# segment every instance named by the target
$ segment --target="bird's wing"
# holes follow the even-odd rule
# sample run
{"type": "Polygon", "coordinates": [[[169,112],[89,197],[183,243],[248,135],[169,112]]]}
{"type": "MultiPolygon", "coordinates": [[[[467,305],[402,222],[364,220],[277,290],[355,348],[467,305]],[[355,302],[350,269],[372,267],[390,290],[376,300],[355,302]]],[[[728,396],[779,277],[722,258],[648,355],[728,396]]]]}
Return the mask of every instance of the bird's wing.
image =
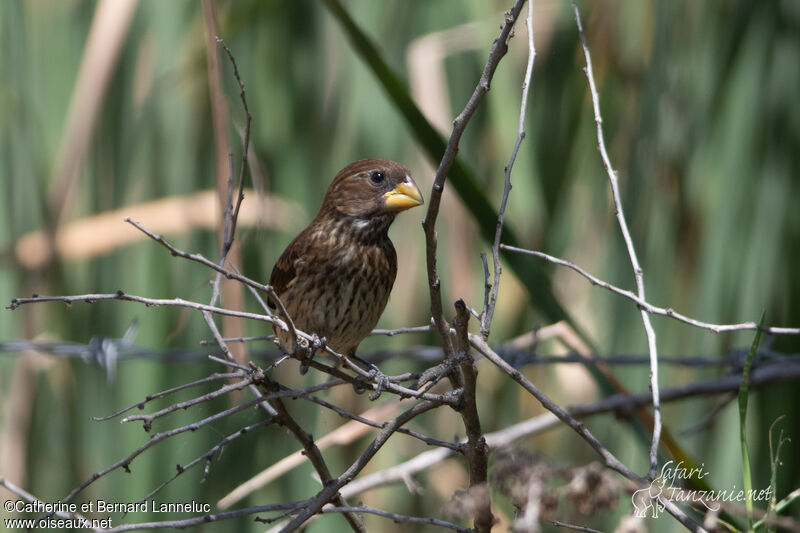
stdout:
{"type": "MultiPolygon", "coordinates": [[[[295,262],[301,255],[297,238],[290,243],[290,244],[282,254],[276,263],[271,274],[269,283],[279,296],[285,292],[290,284],[296,277],[296,271],[295,262]]],[[[275,309],[275,304],[271,299],[268,303],[270,308],[275,309]]]]}

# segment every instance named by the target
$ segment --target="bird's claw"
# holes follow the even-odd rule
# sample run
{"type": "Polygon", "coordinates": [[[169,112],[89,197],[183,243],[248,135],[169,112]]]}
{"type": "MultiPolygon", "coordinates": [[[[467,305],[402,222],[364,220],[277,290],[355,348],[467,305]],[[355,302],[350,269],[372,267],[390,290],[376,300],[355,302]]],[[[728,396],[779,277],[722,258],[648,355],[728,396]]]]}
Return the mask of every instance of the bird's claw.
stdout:
{"type": "Polygon", "coordinates": [[[296,355],[300,362],[300,374],[305,375],[309,369],[310,363],[315,353],[319,350],[324,349],[326,342],[326,338],[318,336],[316,333],[312,333],[310,339],[300,339],[301,343],[298,345],[298,349],[296,355]]]}
{"type": "Polygon", "coordinates": [[[310,349],[312,354],[319,350],[323,350],[325,348],[327,340],[324,336],[321,337],[314,333],[311,336],[310,345],[310,349]]]}
{"type": "Polygon", "coordinates": [[[385,388],[390,384],[389,378],[384,374],[373,364],[369,375],[371,380],[376,381],[377,385],[374,392],[370,395],[369,399],[373,401],[377,400],[380,396],[385,388]]]}

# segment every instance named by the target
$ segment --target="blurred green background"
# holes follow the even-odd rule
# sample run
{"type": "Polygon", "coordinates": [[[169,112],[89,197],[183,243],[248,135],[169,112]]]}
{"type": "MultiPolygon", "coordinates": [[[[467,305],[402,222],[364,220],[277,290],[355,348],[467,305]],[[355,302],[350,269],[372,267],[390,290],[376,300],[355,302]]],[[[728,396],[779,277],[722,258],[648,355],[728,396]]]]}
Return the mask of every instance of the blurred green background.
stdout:
{"type": "MultiPolygon", "coordinates": [[[[215,163],[227,168],[225,157],[216,157],[206,40],[209,19],[202,2],[9,1],[0,5],[0,302],[26,295],[125,292],[157,298],[179,297],[208,303],[210,272],[178,259],[151,241],[128,242],[136,231],[121,220],[127,213],[184,249],[213,259],[219,252],[212,213],[193,194],[215,188],[215,163]],[[48,254],[48,235],[56,235],[57,254],[48,254]],[[111,219],[86,219],[113,210],[111,219]]],[[[601,99],[607,146],[619,175],[624,206],[644,272],[648,300],[703,320],[723,323],[756,320],[765,309],[769,325],[800,326],[800,108],[800,2],[794,1],[618,1],[580,3],[601,99]]],[[[347,162],[364,157],[385,157],[405,162],[428,197],[435,169],[370,70],[362,63],[322,1],[209,1],[218,30],[236,56],[253,119],[251,134],[252,213],[239,226],[237,264],[247,276],[265,280],[283,247],[314,216],[329,181],[347,162]],[[259,197],[282,202],[260,209],[259,197]]],[[[525,139],[516,165],[506,221],[525,246],[569,259],[613,284],[633,288],[631,270],[613,213],[604,169],[599,157],[579,42],[569,2],[539,0],[533,8],[537,55],[525,139]]],[[[30,351],[0,353],[0,474],[45,500],[57,500],[83,480],[148,440],[138,424],[90,421],[159,391],[222,369],[206,360],[170,361],[160,357],[120,361],[111,380],[100,365],[30,351]]],[[[429,121],[445,134],[475,86],[509,0],[346,0],[343,5],[404,81],[429,121]]],[[[119,338],[137,320],[136,344],[161,355],[168,350],[203,352],[198,341],[211,337],[199,314],[122,302],[39,304],[0,312],[0,341],[27,339],[88,343],[95,337],[119,338]]],[[[522,19],[489,92],[463,138],[460,155],[495,207],[500,203],[503,173],[517,131],[520,91],[527,53],[522,19]]],[[[646,354],[646,342],[636,307],[568,272],[538,265],[550,272],[558,299],[602,354],[646,354]]],[[[264,416],[252,410],[161,444],[133,461],[130,474],[118,471],[93,484],[78,500],[136,501],[227,434],[264,416]]],[[[664,423],[717,488],[742,487],[736,402],[727,404],[702,431],[680,435],[718,405],[721,398],[702,398],[664,406],[664,423]]],[[[215,502],[243,481],[298,448],[282,428],[267,427],[228,445],[202,485],[200,471],[190,471],[160,493],[155,500],[215,502]]],[[[800,394],[793,384],[780,384],[752,393],[748,432],[756,487],[769,486],[768,427],[780,415],[790,438],[778,474],[778,498],[800,485],[800,394]]],[[[439,221],[439,256],[446,308],[459,296],[479,310],[483,294],[479,224],[448,187],[439,221]]],[[[420,208],[399,216],[391,232],[400,256],[400,274],[380,327],[421,326],[429,317],[420,208]]],[[[416,477],[426,496],[409,496],[404,485],[377,489],[360,497],[365,503],[401,513],[437,516],[454,491],[468,486],[463,461],[452,460],[416,477]]],[[[484,430],[494,431],[541,412],[539,404],[483,362],[479,382],[484,430]]],[[[660,354],[721,357],[752,342],[752,332],[718,335],[654,317],[660,354]]],[[[506,267],[491,341],[499,342],[549,322],[506,267]]],[[[592,400],[601,394],[584,368],[528,365],[524,372],[562,405],[592,400]]],[[[625,422],[604,414],[587,425],[622,461],[641,473],[647,469],[647,446],[625,422]]],[[[596,457],[572,431],[560,428],[521,443],[559,464],[582,465],[596,457]]],[[[244,117],[230,63],[217,48],[224,101],[221,129],[239,167],[244,117]]],[[[320,487],[304,464],[236,505],[259,505],[307,498],[320,487]]],[[[570,502],[560,502],[557,519],[609,531],[631,507],[625,495],[616,509],[583,517],[570,502]]],[[[453,412],[442,408],[411,425],[444,440],[465,433],[453,412]]],[[[417,441],[398,435],[379,453],[367,472],[398,463],[426,449],[417,441]]],[[[316,438],[338,427],[340,417],[295,401],[290,407],[316,438]]],[[[662,367],[661,387],[725,375],[730,366],[700,368],[662,367]]],[[[432,334],[367,339],[362,353],[437,342],[432,334]]],[[[231,404],[226,400],[172,415],[154,426],[158,432],[205,417],[231,404]]],[[[334,476],[351,463],[370,436],[326,451],[334,476]]],[[[635,391],[648,390],[647,367],[615,367],[615,375],[635,391]]],[[[328,396],[356,412],[371,407],[367,399],[342,388],[328,396]]],[[[203,530],[263,531],[269,527],[248,519],[207,526],[203,530]]],[[[289,362],[276,372],[284,383],[298,387],[324,377],[299,375],[289,362]]],[[[424,369],[423,363],[400,357],[381,364],[386,373],[424,369]]],[[[776,352],[800,353],[797,337],[767,339],[776,352]]],[[[310,527],[311,532],[345,528],[342,517],[327,517],[310,527]]],[[[646,522],[652,532],[681,529],[670,517],[646,522]]],[[[383,519],[367,519],[374,530],[395,531],[402,527],[383,519]]],[[[561,344],[548,342],[536,347],[541,354],[564,353],[561,344]]],[[[247,335],[265,334],[263,323],[238,324],[247,335]]],[[[497,512],[512,518],[510,504],[498,497],[497,512]]],[[[259,305],[246,293],[242,307],[258,313],[259,305]]],[[[166,519],[137,512],[126,521],[166,519]]]]}

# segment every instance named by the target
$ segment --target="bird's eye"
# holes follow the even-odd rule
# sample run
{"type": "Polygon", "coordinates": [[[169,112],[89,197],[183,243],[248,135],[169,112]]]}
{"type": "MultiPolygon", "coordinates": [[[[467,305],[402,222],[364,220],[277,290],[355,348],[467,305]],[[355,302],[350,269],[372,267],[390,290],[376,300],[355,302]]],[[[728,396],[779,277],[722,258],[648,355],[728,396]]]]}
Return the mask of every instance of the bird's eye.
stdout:
{"type": "Polygon", "coordinates": [[[385,176],[383,172],[379,171],[373,171],[370,176],[370,178],[371,182],[375,184],[379,184],[383,182],[385,178],[385,176]]]}

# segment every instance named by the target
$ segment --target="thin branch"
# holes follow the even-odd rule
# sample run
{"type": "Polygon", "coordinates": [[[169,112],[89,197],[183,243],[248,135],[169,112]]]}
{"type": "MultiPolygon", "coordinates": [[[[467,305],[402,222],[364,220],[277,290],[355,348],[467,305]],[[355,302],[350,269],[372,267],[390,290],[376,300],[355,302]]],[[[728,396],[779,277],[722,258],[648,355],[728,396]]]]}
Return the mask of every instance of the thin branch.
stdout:
{"type": "Polygon", "coordinates": [[[49,302],[63,302],[69,307],[75,302],[93,303],[104,300],[118,300],[135,302],[143,304],[149,307],[158,306],[179,307],[211,312],[217,314],[250,319],[270,323],[277,323],[279,319],[253,313],[229,310],[224,308],[197,303],[179,298],[167,299],[156,299],[138,296],[119,290],[115,293],[74,295],[70,296],[45,296],[36,294],[29,298],[13,298],[7,309],[13,310],[22,305],[34,303],[49,302]]]}
{"type": "MultiPolygon", "coordinates": [[[[349,359],[326,347],[326,351],[356,369],[357,377],[352,376],[335,367],[326,365],[314,359],[308,362],[308,365],[333,377],[342,379],[350,383],[360,392],[366,389],[377,389],[380,377],[364,370],[349,359]]],[[[422,399],[436,403],[454,406],[458,405],[459,401],[460,390],[453,390],[438,394],[432,394],[425,391],[420,391],[399,385],[395,382],[398,378],[383,376],[381,387],[384,392],[390,392],[404,398],[412,398],[422,399]]],[[[401,379],[406,379],[406,376],[401,376],[401,379]]]]}
{"type": "MultiPolygon", "coordinates": [[[[223,338],[223,341],[227,343],[238,342],[248,342],[267,341],[271,341],[275,339],[275,335],[268,335],[264,336],[257,336],[239,337],[223,338]]],[[[200,346],[214,345],[218,345],[217,339],[204,339],[199,342],[200,346]]]]}
{"type": "Polygon", "coordinates": [[[256,378],[254,374],[244,379],[224,386],[216,390],[195,398],[173,404],[154,413],[128,416],[122,419],[120,423],[126,423],[141,420],[143,423],[145,431],[149,432],[152,426],[153,420],[169,414],[179,410],[184,410],[198,404],[210,401],[216,398],[244,388],[253,383],[256,378]]]}
{"type": "Polygon", "coordinates": [[[374,329],[368,336],[376,336],[381,335],[390,337],[401,334],[418,333],[426,333],[434,330],[434,326],[430,324],[422,326],[392,329],[374,329]]]}
{"type": "Polygon", "coordinates": [[[348,483],[360,472],[397,429],[415,417],[440,405],[429,401],[423,401],[416,404],[385,425],[384,429],[379,433],[356,460],[345,472],[325,486],[318,494],[307,502],[302,509],[289,523],[282,527],[281,531],[285,533],[296,530],[312,516],[318,513],[323,506],[327,503],[348,483]]]}
{"type": "Polygon", "coordinates": [[[471,334],[469,339],[472,346],[531,394],[541,403],[544,408],[550,411],[579,434],[604,459],[605,465],[627,477],[636,475],[623,464],[612,454],[586,429],[584,425],[576,420],[548,397],[517,370],[512,367],[491,349],[481,337],[471,334]]]}
{"type": "Polygon", "coordinates": [[[587,533],[602,533],[601,531],[597,530],[584,526],[570,524],[562,522],[557,520],[554,520],[551,522],[553,526],[587,533]]]}
{"type": "Polygon", "coordinates": [[[129,472],[129,466],[132,461],[146,450],[160,442],[176,435],[190,431],[195,431],[208,424],[235,413],[242,411],[260,403],[263,399],[257,398],[252,400],[215,414],[199,421],[177,428],[164,432],[155,434],[146,442],[128,455],[102,470],[93,474],[86,480],[72,490],[63,498],[59,501],[65,502],[69,502],[78,494],[98,479],[117,469],[122,468],[129,472]]]}
{"type": "MultiPolygon", "coordinates": [[[[648,480],[637,475],[621,462],[592,435],[583,423],[578,421],[566,411],[555,403],[518,371],[509,365],[487,345],[480,335],[470,334],[469,339],[472,346],[520,385],[540,402],[544,408],[551,412],[581,436],[600,456],[607,467],[638,483],[645,485],[648,480]]],[[[672,502],[660,496],[658,501],[665,506],[666,510],[691,531],[705,531],[702,527],[691,519],[672,502]]]]}
{"type": "MultiPolygon", "coordinates": [[[[218,363],[225,366],[238,369],[242,371],[248,372],[251,370],[248,366],[241,365],[234,361],[227,359],[220,358],[216,356],[209,354],[207,357],[208,360],[218,363]]],[[[272,364],[272,366],[276,366],[277,362],[272,364]]]]}
{"type": "Polygon", "coordinates": [[[339,513],[356,512],[372,514],[390,519],[397,523],[425,524],[450,529],[462,533],[469,533],[473,531],[472,529],[463,527],[453,523],[438,519],[432,518],[417,517],[398,514],[362,505],[355,507],[338,507],[326,506],[320,511],[323,513],[339,513]]]}
{"type": "MultiPolygon", "coordinates": [[[[125,221],[131,224],[144,233],[149,237],[162,245],[169,250],[172,255],[194,261],[214,270],[230,279],[235,279],[243,283],[249,287],[264,292],[271,299],[275,302],[285,321],[276,317],[273,322],[278,324],[284,330],[289,331],[297,342],[299,334],[292,320],[279,297],[272,287],[258,282],[244,276],[237,272],[230,271],[222,267],[222,262],[217,264],[209,260],[200,254],[192,254],[179,250],[169,243],[161,236],[150,231],[145,228],[140,224],[126,217],[125,221]]],[[[218,275],[214,283],[218,285],[220,279],[218,275]]],[[[310,338],[310,336],[306,336],[302,338],[310,338]]],[[[215,301],[214,297],[211,301],[215,301]]]]}
{"type": "MultiPolygon", "coordinates": [[[[383,423],[376,422],[341,408],[331,403],[312,395],[304,395],[303,399],[310,401],[337,413],[340,416],[360,423],[373,428],[379,429],[383,429],[383,423]]],[[[456,443],[444,441],[430,437],[416,431],[402,427],[397,429],[397,432],[413,437],[423,442],[427,445],[448,448],[463,454],[464,449],[463,445],[456,443]]]]}
{"type": "Polygon", "coordinates": [[[502,249],[538,257],[552,263],[569,268],[586,278],[590,283],[611,291],[632,301],[645,311],[651,314],[665,316],[696,327],[701,329],[705,329],[715,333],[746,330],[760,330],[765,333],[780,335],[800,335],[800,328],[778,327],[761,327],[754,321],[735,324],[717,324],[700,321],[679,313],[670,308],[665,308],[654,306],[630,291],[619,288],[604,281],[594,276],[579,266],[569,261],[558,258],[545,253],[501,244],[502,249]]]}
{"type": "Polygon", "coordinates": [[[132,225],[147,236],[168,249],[172,256],[179,257],[193,261],[214,270],[223,275],[228,279],[234,279],[248,286],[263,292],[269,296],[274,298],[275,292],[269,285],[265,285],[240,274],[229,270],[210,260],[198,253],[190,254],[175,247],[167,241],[160,235],[150,231],[138,222],[127,217],[123,220],[132,225]]]}
{"type": "MultiPolygon", "coordinates": [[[[280,398],[273,399],[279,422],[290,431],[303,448],[306,456],[319,475],[324,487],[329,485],[333,480],[327,465],[311,434],[305,432],[297,422],[289,413],[280,398]]],[[[367,533],[362,519],[352,511],[344,512],[345,517],[352,530],[359,533],[367,533]]],[[[269,393],[278,391],[278,385],[264,375],[261,384],[269,393]]],[[[332,496],[332,500],[338,505],[344,507],[349,506],[346,500],[341,494],[337,493],[332,496]]]]}
{"type": "Polygon", "coordinates": [[[303,505],[304,502],[290,502],[271,505],[256,506],[213,514],[207,514],[187,519],[179,520],[169,520],[158,522],[154,522],[127,524],[104,530],[104,533],[121,533],[126,531],[130,531],[152,529],[166,529],[170,528],[183,529],[194,526],[256,514],[260,513],[294,509],[303,505]]]}
{"type": "MultiPolygon", "coordinates": [[[[172,299],[154,299],[131,295],[120,290],[112,294],[93,294],[66,296],[48,296],[34,295],[30,298],[14,298],[8,308],[13,310],[21,305],[41,302],[60,301],[70,306],[74,302],[81,301],[92,303],[102,300],[121,300],[142,303],[148,306],[172,306],[188,308],[217,314],[251,319],[276,324],[283,329],[293,332],[297,338],[312,341],[312,336],[295,328],[289,317],[285,314],[288,324],[276,316],[268,316],[239,311],[235,311],[176,298],[172,299]]],[[[323,349],[341,361],[358,375],[368,381],[370,388],[376,391],[388,391],[404,397],[416,397],[453,405],[457,403],[456,391],[441,395],[431,395],[417,391],[389,382],[384,382],[385,376],[366,371],[348,357],[336,352],[326,345],[323,349]]],[[[211,321],[204,316],[218,343],[227,350],[221,335],[211,321]]],[[[191,259],[206,264],[207,259],[194,255],[191,259]]],[[[209,262],[208,266],[218,271],[225,270],[209,262]]],[[[276,294],[274,299],[281,309],[285,309],[276,294]]],[[[261,285],[265,290],[274,292],[271,287],[261,285]]],[[[232,277],[243,277],[231,272],[232,277]]],[[[184,256],[182,252],[178,251],[177,255],[184,256]]]]}
{"type": "Polygon", "coordinates": [[[449,359],[455,356],[448,323],[444,316],[441,291],[441,282],[437,269],[437,237],[435,227],[446,179],[457,153],[460,140],[468,123],[484,96],[489,90],[491,81],[500,61],[507,51],[508,47],[507,42],[510,37],[512,29],[526,0],[516,0],[511,10],[506,13],[504,22],[499,35],[495,40],[490,51],[488,59],[480,79],[462,112],[454,120],[452,132],[437,170],[432,188],[428,209],[423,224],[426,243],[426,259],[431,309],[431,313],[442,341],[445,357],[449,359]]]}
{"type": "MultiPolygon", "coordinates": [[[[341,360],[348,368],[352,370],[359,376],[365,379],[372,390],[379,391],[386,391],[395,393],[401,397],[413,397],[435,402],[439,404],[445,403],[453,406],[458,405],[460,390],[454,390],[438,395],[434,395],[424,392],[414,390],[397,384],[383,376],[376,375],[374,371],[370,372],[366,371],[348,357],[338,353],[326,346],[325,348],[326,352],[341,360]]],[[[318,365],[312,360],[308,365],[318,368],[324,368],[324,365],[318,365]]],[[[341,377],[330,370],[328,373],[333,376],[341,377]]]]}
{"type": "MultiPolygon", "coordinates": [[[[250,131],[252,116],[249,110],[246,97],[246,93],[244,84],[241,79],[236,61],[231,51],[224,41],[224,40],[217,36],[216,41],[225,51],[232,65],[234,71],[234,75],[240,89],[240,97],[246,117],[243,143],[242,158],[239,176],[239,186],[236,205],[230,217],[230,228],[226,226],[224,246],[226,253],[232,245],[241,205],[244,198],[243,194],[245,178],[245,169],[247,168],[250,136],[250,131]]],[[[222,253],[223,261],[226,254],[222,253]]]]}
{"type": "MultiPolygon", "coordinates": [[[[248,289],[257,301],[266,314],[271,316],[273,314],[271,310],[256,289],[251,286],[247,286],[248,289]]],[[[241,273],[234,263],[230,265],[237,274],[241,274],[241,273]]],[[[274,338],[276,337],[273,335],[267,337],[274,338]]]]}
{"type": "MultiPolygon", "coordinates": [[[[617,221],[625,243],[634,274],[638,297],[642,300],[646,300],[643,278],[643,271],[639,263],[632,239],[626,223],[618,186],[617,173],[612,166],[605,145],[599,103],[599,99],[594,79],[590,54],[585,38],[578,7],[574,2],[573,7],[586,62],[585,72],[589,85],[597,130],[598,147],[607,173],[612,193],[617,221]]],[[[650,454],[650,466],[648,478],[652,480],[656,474],[658,458],[658,448],[660,440],[662,425],[659,395],[658,372],[658,363],[656,337],[648,313],[642,308],[640,312],[646,335],[651,360],[650,371],[650,378],[653,401],[653,433],[650,454]]]]}
{"type": "MultiPolygon", "coordinates": [[[[122,459],[96,473],[76,487],[60,501],[69,502],[79,493],[98,479],[117,469],[122,468],[128,471],[131,462],[149,448],[164,440],[189,431],[193,432],[213,422],[260,404],[267,400],[286,397],[296,397],[314,392],[332,386],[330,381],[301,390],[276,391],[267,395],[260,396],[253,399],[212,415],[201,420],[167,431],[155,434],[145,443],[122,459]]],[[[254,373],[254,380],[262,379],[259,370],[254,373]]]]}
{"type": "MultiPolygon", "coordinates": [[[[302,449],[292,453],[269,465],[268,467],[236,487],[216,503],[220,509],[225,509],[240,501],[257,490],[304,462],[305,458],[302,449]]],[[[322,451],[335,444],[347,444],[367,433],[367,427],[357,422],[346,422],[328,433],[316,439],[316,444],[322,451]]],[[[389,402],[373,407],[362,413],[363,417],[383,419],[390,418],[404,406],[399,402],[389,402]]]]}
{"type": "MultiPolygon", "coordinates": [[[[448,458],[457,455],[454,451],[446,449],[438,449],[424,452],[405,462],[360,478],[343,488],[342,494],[349,497],[382,485],[409,480],[413,474],[423,471],[448,458]]],[[[582,418],[609,412],[615,412],[622,415],[633,412],[636,408],[649,405],[653,396],[648,392],[633,394],[618,394],[589,403],[564,407],[569,414],[577,418],[582,418]]],[[[485,435],[488,446],[492,450],[506,446],[521,438],[541,433],[560,424],[560,420],[551,411],[485,435]]],[[[671,402],[703,395],[722,394],[737,391],[741,383],[741,375],[734,374],[729,376],[662,389],[662,402],[671,402]]],[[[800,379],[800,362],[789,362],[785,364],[775,364],[756,369],[750,376],[750,388],[757,388],[773,383],[800,379]]]]}
{"type": "MultiPolygon", "coordinates": [[[[484,305],[481,317],[480,331],[484,339],[488,340],[496,304],[502,270],[499,255],[499,249],[504,220],[504,216],[509,195],[512,188],[511,175],[521,143],[525,137],[524,127],[528,98],[536,52],[534,45],[534,38],[532,20],[533,0],[529,2],[526,21],[528,37],[528,58],[525,75],[522,86],[522,93],[517,137],[509,161],[504,170],[505,177],[503,193],[498,216],[494,241],[492,247],[492,255],[494,270],[494,279],[492,285],[490,298],[484,300],[484,305]]],[[[488,292],[488,280],[485,284],[488,292]]],[[[485,254],[481,258],[486,261],[485,254]]]]}
{"type": "Polygon", "coordinates": [[[191,461],[185,465],[177,465],[175,474],[170,478],[162,483],[152,491],[138,501],[137,503],[141,503],[148,500],[180,476],[201,462],[205,462],[205,468],[201,484],[207,478],[211,461],[214,455],[230,442],[260,427],[275,423],[275,419],[270,417],[250,425],[243,427],[219,441],[216,445],[200,456],[191,461]]]}
{"type": "Polygon", "coordinates": [[[148,395],[142,401],[106,416],[102,417],[92,417],[92,421],[106,421],[110,419],[115,418],[133,409],[143,409],[146,404],[152,400],[165,397],[179,391],[199,385],[218,380],[227,379],[244,378],[247,374],[240,372],[233,372],[231,373],[216,373],[201,379],[156,393],[148,395]]]}
{"type": "MultiPolygon", "coordinates": [[[[202,314],[205,321],[210,330],[226,357],[227,364],[231,366],[241,368],[234,356],[230,351],[219,330],[211,314],[205,310],[202,314]]],[[[269,416],[274,417],[278,414],[272,405],[268,401],[264,401],[259,404],[266,412],[269,416]]],[[[261,392],[252,380],[248,385],[248,388],[256,398],[262,397],[261,392]]],[[[256,369],[254,365],[249,370],[252,377],[257,378],[264,375],[264,371],[256,369]]]]}

